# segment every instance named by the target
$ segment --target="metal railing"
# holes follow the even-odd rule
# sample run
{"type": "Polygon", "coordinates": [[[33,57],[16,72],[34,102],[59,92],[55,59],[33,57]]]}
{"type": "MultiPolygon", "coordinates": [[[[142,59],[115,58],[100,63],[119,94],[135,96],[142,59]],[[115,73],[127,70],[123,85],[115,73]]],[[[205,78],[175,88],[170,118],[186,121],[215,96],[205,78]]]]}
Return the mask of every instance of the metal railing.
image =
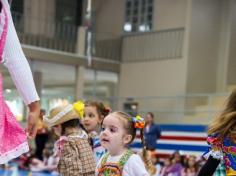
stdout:
{"type": "Polygon", "coordinates": [[[75,25],[52,21],[48,21],[31,17],[26,17],[22,14],[14,12],[12,12],[12,15],[15,26],[21,43],[45,48],[58,50],[68,52],[75,52],[76,45],[77,39],[77,28],[79,28],[75,25]]]}
{"type": "MultiPolygon", "coordinates": [[[[163,30],[161,31],[144,33],[140,33],[125,35],[123,37],[107,33],[99,33],[93,34],[92,56],[109,60],[117,61],[121,61],[121,57],[123,62],[132,62],[153,60],[168,59],[173,59],[182,58],[184,35],[184,28],[177,28],[175,29],[163,30]]],[[[76,52],[78,36],[78,26],[65,23],[57,22],[52,19],[42,19],[31,17],[27,17],[22,14],[16,12],[12,12],[13,20],[20,40],[23,44],[36,46],[51,49],[74,53],[76,52]]]]}
{"type": "Polygon", "coordinates": [[[174,28],[176,29],[161,30],[161,31],[142,33],[129,34],[124,36],[123,38],[122,47],[122,61],[124,62],[128,62],[147,61],[152,60],[173,59],[182,58],[183,54],[184,32],[184,28],[174,28]]]}
{"type": "Polygon", "coordinates": [[[227,93],[216,93],[212,94],[192,94],[188,95],[168,96],[139,97],[115,97],[111,98],[97,97],[95,98],[104,102],[108,105],[114,110],[122,110],[132,114],[139,113],[137,114],[143,115],[149,112],[153,112],[157,118],[159,122],[168,123],[183,123],[183,121],[187,123],[195,123],[204,124],[208,123],[221,111],[224,106],[226,99],[229,94],[227,93]],[[131,104],[130,109],[127,109],[127,104],[131,104]],[[132,109],[132,105],[138,105],[133,107],[135,109],[132,109]]]}

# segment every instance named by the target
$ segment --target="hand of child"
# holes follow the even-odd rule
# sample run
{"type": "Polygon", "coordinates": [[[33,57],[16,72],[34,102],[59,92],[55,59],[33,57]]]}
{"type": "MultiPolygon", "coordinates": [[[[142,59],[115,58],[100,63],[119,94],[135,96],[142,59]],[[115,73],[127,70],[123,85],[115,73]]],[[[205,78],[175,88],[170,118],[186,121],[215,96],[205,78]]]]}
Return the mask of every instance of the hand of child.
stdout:
{"type": "Polygon", "coordinates": [[[39,118],[40,110],[40,104],[37,100],[36,102],[32,102],[32,103],[28,105],[29,109],[28,121],[26,129],[27,136],[31,139],[35,137],[37,132],[37,126],[39,118]]]}

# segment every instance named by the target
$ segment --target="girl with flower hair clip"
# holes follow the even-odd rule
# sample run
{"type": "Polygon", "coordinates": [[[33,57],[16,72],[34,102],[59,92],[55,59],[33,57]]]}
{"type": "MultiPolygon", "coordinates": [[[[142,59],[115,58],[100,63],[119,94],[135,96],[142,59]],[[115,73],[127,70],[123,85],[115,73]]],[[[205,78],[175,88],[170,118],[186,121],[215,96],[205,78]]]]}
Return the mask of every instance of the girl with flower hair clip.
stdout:
{"type": "MultiPolygon", "coordinates": [[[[105,117],[102,123],[102,131],[100,137],[101,144],[106,150],[107,148],[107,153],[101,158],[97,165],[96,171],[96,175],[99,176],[147,176],[149,175],[141,158],[138,154],[136,154],[129,149],[128,150],[128,145],[134,140],[136,136],[136,132],[137,128],[143,129],[145,124],[143,118],[139,117],[132,117],[125,113],[117,111],[112,113],[105,117]]],[[[143,136],[142,131],[140,136],[143,136]]],[[[143,142],[143,138],[141,137],[141,138],[143,142]]]]}
{"type": "Polygon", "coordinates": [[[85,103],[84,118],[82,119],[82,123],[89,135],[92,140],[93,146],[92,145],[95,161],[98,162],[102,156],[106,153],[106,151],[104,147],[102,147],[100,142],[99,137],[101,130],[101,124],[104,118],[104,117],[108,115],[110,111],[110,109],[106,108],[104,104],[102,102],[94,101],[86,101],[85,103]]]}
{"type": "Polygon", "coordinates": [[[55,108],[50,111],[49,117],[44,117],[44,122],[50,127],[52,127],[56,135],[60,137],[58,141],[55,144],[55,154],[59,156],[58,171],[62,176],[94,176],[95,172],[95,163],[91,146],[90,146],[88,134],[85,131],[80,123],[80,119],[83,118],[84,112],[84,104],[79,101],[79,102],[65,106],[60,106],[55,108]]]}

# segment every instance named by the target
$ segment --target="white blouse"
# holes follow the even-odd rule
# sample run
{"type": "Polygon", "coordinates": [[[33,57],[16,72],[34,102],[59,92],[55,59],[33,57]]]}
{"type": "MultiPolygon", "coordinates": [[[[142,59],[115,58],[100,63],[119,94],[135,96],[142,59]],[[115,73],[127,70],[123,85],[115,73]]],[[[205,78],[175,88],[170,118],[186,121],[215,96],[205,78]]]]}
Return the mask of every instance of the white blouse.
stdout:
{"type": "Polygon", "coordinates": [[[24,101],[26,105],[27,105],[35,101],[39,100],[39,97],[36,91],[32,75],[29,64],[24,54],[15,29],[10,11],[10,8],[7,0],[1,0],[3,6],[6,10],[8,15],[8,28],[6,40],[5,47],[3,54],[3,62],[9,71],[12,79],[18,91],[23,98],[24,101]]]}

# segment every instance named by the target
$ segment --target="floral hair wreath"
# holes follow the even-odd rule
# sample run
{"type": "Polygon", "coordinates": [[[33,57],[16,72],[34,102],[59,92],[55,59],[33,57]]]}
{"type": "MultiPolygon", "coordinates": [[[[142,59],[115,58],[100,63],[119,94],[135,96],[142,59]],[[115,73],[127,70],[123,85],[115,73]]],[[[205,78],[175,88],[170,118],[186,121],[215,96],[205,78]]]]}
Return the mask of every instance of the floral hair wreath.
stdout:
{"type": "Polygon", "coordinates": [[[77,112],[75,113],[79,114],[80,118],[83,119],[84,117],[84,110],[85,106],[83,102],[82,101],[78,101],[74,103],[73,104],[73,109],[77,112]]]}
{"type": "Polygon", "coordinates": [[[144,120],[141,116],[137,115],[136,117],[132,117],[132,120],[134,124],[134,128],[141,129],[143,129],[145,125],[145,121],[144,120]]]}

